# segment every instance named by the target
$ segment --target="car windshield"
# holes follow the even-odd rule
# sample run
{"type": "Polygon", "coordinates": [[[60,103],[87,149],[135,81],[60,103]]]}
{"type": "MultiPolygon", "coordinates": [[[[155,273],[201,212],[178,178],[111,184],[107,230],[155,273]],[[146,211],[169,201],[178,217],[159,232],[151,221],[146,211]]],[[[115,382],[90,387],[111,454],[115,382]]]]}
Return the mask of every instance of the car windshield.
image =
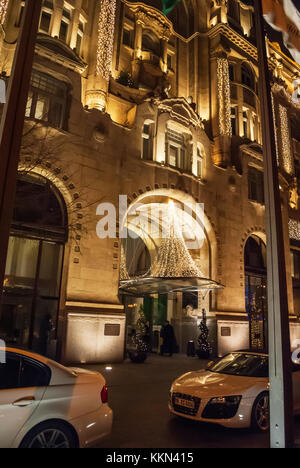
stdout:
{"type": "Polygon", "coordinates": [[[252,377],[258,377],[267,378],[269,375],[268,360],[267,356],[251,354],[241,353],[232,353],[227,355],[221,359],[211,366],[208,370],[215,373],[220,373],[224,374],[241,376],[252,377]]]}

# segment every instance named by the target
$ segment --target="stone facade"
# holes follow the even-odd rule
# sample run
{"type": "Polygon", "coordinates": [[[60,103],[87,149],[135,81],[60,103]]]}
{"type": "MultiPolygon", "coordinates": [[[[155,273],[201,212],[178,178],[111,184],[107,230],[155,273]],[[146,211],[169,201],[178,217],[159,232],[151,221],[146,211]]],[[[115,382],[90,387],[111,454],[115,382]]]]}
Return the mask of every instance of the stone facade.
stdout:
{"type": "MultiPolygon", "coordinates": [[[[263,171],[258,91],[258,68],[253,29],[253,10],[248,1],[182,0],[167,19],[161,14],[161,1],[116,1],[113,22],[106,0],[45,0],[33,65],[39,81],[29,99],[19,173],[36,174],[51,182],[62,196],[68,215],[68,234],[65,246],[56,337],[58,358],[66,362],[118,361],[123,358],[126,312],[119,291],[121,243],[117,233],[114,239],[98,239],[96,231],[98,221],[97,206],[101,203],[111,203],[118,207],[119,195],[127,195],[129,204],[171,200],[181,203],[203,202],[205,213],[205,244],[200,250],[192,253],[193,258],[209,277],[226,287],[204,299],[199,308],[206,307],[210,320],[220,322],[218,334],[220,350],[246,346],[248,314],[245,307],[245,245],[251,235],[265,241],[265,208],[256,188],[249,199],[250,170],[259,174],[263,171]],[[52,118],[52,98],[43,94],[41,77],[50,76],[65,86],[63,107],[54,108],[62,114],[60,119],[52,118]],[[115,324],[119,327],[119,333],[109,335],[105,327],[115,324]],[[227,337],[220,329],[227,324],[235,331],[227,337]]],[[[269,62],[273,75],[273,93],[286,247],[289,310],[292,318],[300,316],[300,303],[293,296],[294,265],[290,253],[289,219],[300,221],[298,206],[298,182],[300,146],[295,129],[300,116],[298,106],[292,100],[295,78],[300,74],[300,67],[289,58],[277,43],[268,42],[269,62]]],[[[24,1],[10,0],[0,28],[0,71],[5,79],[9,77],[24,1]]],[[[168,317],[176,321],[182,314],[182,293],[177,293],[177,298],[168,301],[168,317]]],[[[157,245],[152,248],[148,238],[145,242],[153,262],[157,245]]],[[[294,250],[300,238],[294,235],[294,250]]]]}

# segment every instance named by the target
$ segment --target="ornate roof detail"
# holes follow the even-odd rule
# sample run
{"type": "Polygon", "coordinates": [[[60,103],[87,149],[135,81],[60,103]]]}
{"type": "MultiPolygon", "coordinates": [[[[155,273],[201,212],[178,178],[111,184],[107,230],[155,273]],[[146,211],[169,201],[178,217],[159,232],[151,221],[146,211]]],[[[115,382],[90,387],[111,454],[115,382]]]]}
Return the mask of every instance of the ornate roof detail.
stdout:
{"type": "Polygon", "coordinates": [[[143,25],[143,26],[153,30],[161,39],[169,39],[174,32],[172,23],[164,16],[162,12],[155,8],[149,6],[142,3],[136,3],[132,4],[130,1],[124,0],[123,1],[130,9],[135,15],[138,22],[143,25]]]}
{"type": "Polygon", "coordinates": [[[39,34],[37,39],[36,46],[36,52],[37,54],[54,62],[64,66],[81,74],[86,70],[87,64],[80,59],[76,53],[60,40],[47,35],[43,35],[39,34]]]}
{"type": "Polygon", "coordinates": [[[198,115],[193,109],[189,103],[183,98],[171,98],[165,99],[161,101],[155,101],[158,107],[159,113],[169,113],[172,118],[182,124],[186,126],[192,125],[199,128],[204,129],[204,126],[202,121],[198,115]]]}

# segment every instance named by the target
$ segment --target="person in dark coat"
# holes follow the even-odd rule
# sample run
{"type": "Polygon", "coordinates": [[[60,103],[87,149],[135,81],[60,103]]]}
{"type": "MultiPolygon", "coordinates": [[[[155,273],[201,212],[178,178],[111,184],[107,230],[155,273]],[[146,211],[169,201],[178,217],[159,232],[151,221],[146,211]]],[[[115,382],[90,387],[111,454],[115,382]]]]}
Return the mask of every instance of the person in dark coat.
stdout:
{"type": "Polygon", "coordinates": [[[162,343],[160,355],[163,355],[164,353],[168,353],[170,357],[171,355],[172,357],[174,349],[176,342],[175,337],[174,330],[172,326],[169,321],[166,321],[164,325],[161,330],[161,334],[160,335],[163,340],[163,345],[162,343]]]}

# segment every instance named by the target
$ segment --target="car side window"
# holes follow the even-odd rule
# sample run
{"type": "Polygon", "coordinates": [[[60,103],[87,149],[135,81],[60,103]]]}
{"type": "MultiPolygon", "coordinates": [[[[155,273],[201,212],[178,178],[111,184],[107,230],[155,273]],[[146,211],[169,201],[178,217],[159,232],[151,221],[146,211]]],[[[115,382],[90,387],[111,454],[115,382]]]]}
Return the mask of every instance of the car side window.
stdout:
{"type": "Polygon", "coordinates": [[[19,356],[8,353],[6,353],[6,362],[0,364],[0,390],[7,389],[20,388],[20,378],[21,360],[19,356]]]}
{"type": "Polygon", "coordinates": [[[21,368],[20,383],[21,388],[38,387],[48,386],[50,381],[51,376],[51,372],[49,368],[41,363],[27,357],[23,357],[22,362],[21,368]]]}

